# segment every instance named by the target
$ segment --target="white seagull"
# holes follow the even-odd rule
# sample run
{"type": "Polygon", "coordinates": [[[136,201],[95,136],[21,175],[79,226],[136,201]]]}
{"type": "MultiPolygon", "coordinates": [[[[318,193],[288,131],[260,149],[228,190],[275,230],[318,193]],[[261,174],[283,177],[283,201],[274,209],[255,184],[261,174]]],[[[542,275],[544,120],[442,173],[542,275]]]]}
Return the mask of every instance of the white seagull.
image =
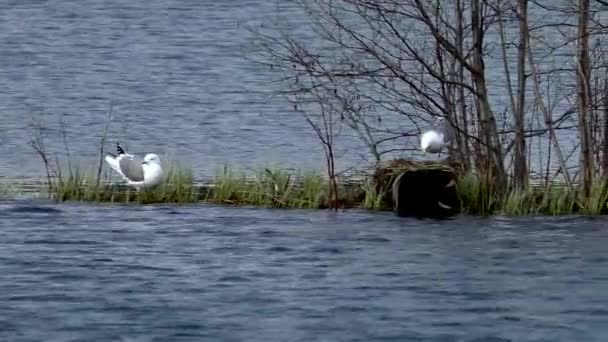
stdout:
{"type": "Polygon", "coordinates": [[[109,154],[104,158],[110,167],[120,174],[129,185],[134,187],[138,190],[154,187],[158,185],[162,182],[164,174],[159,157],[155,154],[146,154],[143,160],[139,157],[126,153],[119,143],[116,143],[117,155],[109,154]]]}
{"type": "Polygon", "coordinates": [[[447,124],[444,119],[439,119],[437,124],[433,126],[439,126],[426,132],[421,135],[421,148],[424,153],[441,153],[442,149],[446,146],[451,136],[450,135],[451,132],[447,124]]]}

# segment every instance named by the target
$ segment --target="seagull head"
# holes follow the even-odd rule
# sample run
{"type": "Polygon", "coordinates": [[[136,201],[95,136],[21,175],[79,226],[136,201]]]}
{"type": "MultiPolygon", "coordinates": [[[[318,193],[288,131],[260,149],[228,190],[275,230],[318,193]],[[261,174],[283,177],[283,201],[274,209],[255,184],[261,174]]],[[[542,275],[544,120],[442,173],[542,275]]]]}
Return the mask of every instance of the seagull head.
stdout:
{"type": "Polygon", "coordinates": [[[160,165],[160,159],[157,154],[152,153],[151,154],[147,154],[144,158],[143,164],[149,164],[160,165]]]}

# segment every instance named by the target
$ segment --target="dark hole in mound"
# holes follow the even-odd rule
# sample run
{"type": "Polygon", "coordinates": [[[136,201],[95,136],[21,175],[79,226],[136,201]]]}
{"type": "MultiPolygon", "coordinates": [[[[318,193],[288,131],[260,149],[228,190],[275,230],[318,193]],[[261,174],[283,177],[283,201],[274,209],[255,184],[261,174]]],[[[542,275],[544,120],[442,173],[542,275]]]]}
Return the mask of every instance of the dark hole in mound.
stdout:
{"type": "Polygon", "coordinates": [[[455,179],[455,174],[449,171],[434,169],[423,169],[421,170],[413,170],[404,172],[395,179],[393,186],[393,203],[395,213],[399,216],[408,216],[422,218],[445,218],[455,215],[460,209],[460,203],[456,192],[455,179]]]}

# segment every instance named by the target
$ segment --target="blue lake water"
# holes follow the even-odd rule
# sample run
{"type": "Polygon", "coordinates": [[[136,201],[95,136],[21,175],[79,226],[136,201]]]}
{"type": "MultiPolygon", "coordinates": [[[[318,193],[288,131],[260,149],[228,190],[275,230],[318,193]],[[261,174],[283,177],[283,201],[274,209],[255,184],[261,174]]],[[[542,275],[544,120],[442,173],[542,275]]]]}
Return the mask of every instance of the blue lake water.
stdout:
{"type": "Polygon", "coordinates": [[[510,219],[501,217],[489,219],[465,218],[443,221],[400,219],[388,213],[271,210],[197,205],[184,207],[165,206],[89,205],[4,201],[0,203],[0,340],[9,341],[184,341],[189,340],[242,341],[605,341],[608,337],[608,258],[604,249],[608,242],[608,220],[579,217],[510,219]]]}

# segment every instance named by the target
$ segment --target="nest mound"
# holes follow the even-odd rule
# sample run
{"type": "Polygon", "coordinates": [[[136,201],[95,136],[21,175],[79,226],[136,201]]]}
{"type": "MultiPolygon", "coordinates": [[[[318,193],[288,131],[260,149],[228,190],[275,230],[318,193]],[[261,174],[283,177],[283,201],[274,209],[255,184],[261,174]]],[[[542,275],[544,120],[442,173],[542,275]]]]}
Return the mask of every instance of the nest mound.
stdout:
{"type": "Polygon", "coordinates": [[[459,163],[452,161],[416,161],[401,159],[397,159],[382,163],[373,176],[378,190],[387,189],[387,195],[384,200],[384,206],[391,207],[398,216],[429,217],[439,218],[451,216],[460,211],[460,203],[456,191],[455,182],[462,169],[459,163]]]}

